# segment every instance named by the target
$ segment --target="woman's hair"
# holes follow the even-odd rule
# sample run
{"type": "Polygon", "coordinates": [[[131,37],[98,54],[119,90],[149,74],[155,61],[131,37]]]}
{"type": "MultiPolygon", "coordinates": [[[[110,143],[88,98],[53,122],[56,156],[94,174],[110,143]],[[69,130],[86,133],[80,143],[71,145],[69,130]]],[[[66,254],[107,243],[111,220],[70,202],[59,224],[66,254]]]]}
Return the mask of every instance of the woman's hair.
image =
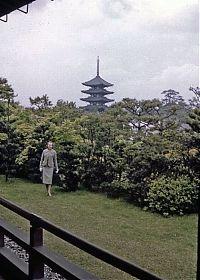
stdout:
{"type": "Polygon", "coordinates": [[[47,144],[48,147],[48,144],[52,144],[53,146],[53,142],[52,141],[48,141],[47,144]]]}

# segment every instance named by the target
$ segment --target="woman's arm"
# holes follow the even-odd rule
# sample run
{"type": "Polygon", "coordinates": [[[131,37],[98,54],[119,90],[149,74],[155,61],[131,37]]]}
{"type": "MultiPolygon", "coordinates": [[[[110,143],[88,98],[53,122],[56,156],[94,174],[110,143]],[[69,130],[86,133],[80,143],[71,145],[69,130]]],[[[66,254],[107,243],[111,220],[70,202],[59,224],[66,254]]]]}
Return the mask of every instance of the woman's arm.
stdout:
{"type": "Polygon", "coordinates": [[[56,171],[58,172],[58,167],[57,158],[57,154],[55,150],[54,157],[54,162],[56,171]]]}
{"type": "Polygon", "coordinates": [[[44,159],[44,152],[43,150],[41,157],[39,166],[40,170],[42,168],[42,164],[44,159]]]}

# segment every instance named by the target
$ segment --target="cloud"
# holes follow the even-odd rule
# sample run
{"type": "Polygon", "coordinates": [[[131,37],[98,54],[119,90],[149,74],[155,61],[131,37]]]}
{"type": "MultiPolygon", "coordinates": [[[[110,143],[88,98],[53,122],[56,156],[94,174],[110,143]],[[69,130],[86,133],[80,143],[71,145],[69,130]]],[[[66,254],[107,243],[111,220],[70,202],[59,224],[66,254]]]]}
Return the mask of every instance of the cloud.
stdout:
{"type": "Polygon", "coordinates": [[[161,12],[160,16],[154,17],[154,14],[148,16],[146,22],[145,20],[142,24],[144,29],[148,30],[149,32],[166,33],[199,33],[199,26],[198,21],[199,23],[198,3],[194,3],[193,5],[184,6],[170,13],[164,13],[163,15],[162,11],[159,12],[161,12]]]}
{"type": "Polygon", "coordinates": [[[60,98],[72,101],[76,101],[78,105],[84,103],[79,100],[84,95],[80,92],[84,87],[80,84],[96,75],[96,57],[100,54],[100,73],[103,78],[114,84],[113,91],[115,91],[114,98],[119,101],[124,97],[149,98],[157,96],[165,89],[173,88],[186,96],[190,85],[196,86],[197,64],[199,51],[198,44],[198,36],[195,29],[198,22],[195,10],[196,10],[197,0],[145,0],[141,1],[131,0],[89,0],[63,1],[37,0],[30,5],[30,13],[26,16],[18,12],[12,14],[7,24],[0,24],[0,34],[2,39],[0,43],[0,76],[6,77],[13,86],[22,104],[27,104],[29,96],[48,94],[51,100],[55,101],[60,98]]]}
{"type": "Polygon", "coordinates": [[[126,13],[130,12],[133,8],[134,4],[135,1],[129,0],[109,0],[111,1],[104,0],[100,0],[100,8],[101,8],[103,13],[107,16],[113,18],[120,18],[126,15],[126,13]]]}
{"type": "Polygon", "coordinates": [[[33,9],[39,9],[44,8],[47,4],[48,2],[49,4],[50,0],[39,0],[41,1],[36,1],[32,2],[32,5],[30,7],[33,9]]]}
{"type": "Polygon", "coordinates": [[[170,86],[176,90],[184,93],[184,94],[187,99],[189,92],[186,96],[186,90],[188,90],[190,86],[194,86],[194,87],[198,86],[199,70],[198,66],[197,65],[189,64],[183,64],[185,65],[177,66],[172,66],[168,67],[159,75],[158,75],[151,79],[151,84],[154,86],[161,87],[165,90],[169,88],[170,86]]]}
{"type": "Polygon", "coordinates": [[[159,98],[161,97],[160,93],[165,90],[172,89],[176,90],[177,91],[183,96],[185,100],[191,98],[191,93],[189,90],[190,85],[194,87],[198,86],[199,76],[199,68],[197,65],[189,64],[182,64],[184,65],[176,66],[170,66],[165,69],[160,73],[149,79],[147,79],[143,81],[141,80],[136,83],[135,87],[138,91],[138,86],[141,85],[140,90],[140,95],[144,98],[146,97],[151,98],[152,95],[159,98]]]}
{"type": "MultiPolygon", "coordinates": [[[[50,0],[41,0],[37,1],[37,0],[36,1],[34,0],[34,2],[32,2],[30,6],[30,10],[34,11],[34,10],[38,11],[44,8],[49,4],[55,4],[50,2],[52,1],[50,0]]],[[[57,0],[55,1],[59,1],[59,2],[63,0],[57,0]]],[[[53,1],[55,0],[51,0],[53,1]]]]}

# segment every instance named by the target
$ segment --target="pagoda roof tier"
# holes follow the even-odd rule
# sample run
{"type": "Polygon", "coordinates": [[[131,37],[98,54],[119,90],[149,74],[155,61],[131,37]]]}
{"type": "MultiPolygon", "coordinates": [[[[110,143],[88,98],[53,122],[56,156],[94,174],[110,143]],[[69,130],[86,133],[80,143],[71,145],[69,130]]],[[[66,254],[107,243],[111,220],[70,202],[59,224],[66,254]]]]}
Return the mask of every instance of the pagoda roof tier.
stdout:
{"type": "Polygon", "coordinates": [[[107,107],[108,109],[107,105],[104,104],[100,105],[93,105],[89,104],[83,107],[79,107],[85,111],[94,112],[102,111],[106,110],[107,107]]]}
{"type": "Polygon", "coordinates": [[[113,94],[114,92],[109,91],[103,88],[91,88],[87,90],[84,90],[80,91],[87,94],[92,94],[90,95],[94,94],[105,95],[109,94],[113,94]]]}
{"type": "Polygon", "coordinates": [[[88,86],[92,86],[90,87],[96,86],[109,87],[114,85],[110,83],[101,78],[98,74],[96,77],[86,82],[82,83],[83,85],[88,86]]]}
{"type": "Polygon", "coordinates": [[[114,101],[113,99],[109,99],[105,97],[94,97],[90,96],[92,97],[82,98],[81,99],[82,101],[91,102],[99,102],[106,103],[114,101]]]}

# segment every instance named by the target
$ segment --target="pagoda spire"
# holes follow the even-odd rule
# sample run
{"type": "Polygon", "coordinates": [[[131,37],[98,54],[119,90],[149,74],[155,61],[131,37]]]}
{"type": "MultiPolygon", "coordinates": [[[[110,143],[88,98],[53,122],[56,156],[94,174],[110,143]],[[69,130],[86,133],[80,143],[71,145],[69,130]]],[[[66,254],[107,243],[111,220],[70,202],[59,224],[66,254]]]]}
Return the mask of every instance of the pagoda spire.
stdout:
{"type": "Polygon", "coordinates": [[[97,58],[97,76],[99,76],[99,55],[97,58]]]}

